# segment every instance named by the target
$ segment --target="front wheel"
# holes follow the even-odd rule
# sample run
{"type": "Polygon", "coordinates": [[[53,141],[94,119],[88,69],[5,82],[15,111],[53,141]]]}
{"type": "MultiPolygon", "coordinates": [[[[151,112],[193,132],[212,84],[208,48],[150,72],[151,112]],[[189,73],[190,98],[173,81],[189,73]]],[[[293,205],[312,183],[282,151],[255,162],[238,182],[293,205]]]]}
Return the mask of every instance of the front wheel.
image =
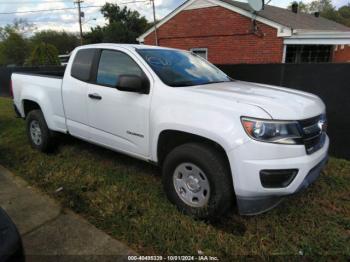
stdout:
{"type": "Polygon", "coordinates": [[[33,148],[38,150],[42,152],[48,152],[52,149],[53,143],[53,138],[52,133],[49,129],[46,122],[42,112],[40,111],[42,110],[32,110],[34,111],[30,111],[26,119],[27,123],[26,122],[27,131],[27,135],[30,143],[33,148]]]}
{"type": "Polygon", "coordinates": [[[162,178],[165,191],[170,201],[173,203],[183,212],[201,219],[209,219],[216,218],[228,212],[232,205],[234,196],[232,179],[226,164],[221,154],[215,148],[205,145],[194,143],[188,143],[180,146],[171,151],[164,161],[162,178]]]}

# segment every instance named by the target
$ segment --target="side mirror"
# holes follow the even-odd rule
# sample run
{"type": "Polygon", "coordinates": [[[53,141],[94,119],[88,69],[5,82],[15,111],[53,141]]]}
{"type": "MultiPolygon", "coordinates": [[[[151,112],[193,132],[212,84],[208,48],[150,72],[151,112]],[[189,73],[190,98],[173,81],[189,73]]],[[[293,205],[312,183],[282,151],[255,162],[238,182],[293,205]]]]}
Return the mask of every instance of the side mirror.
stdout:
{"type": "Polygon", "coordinates": [[[135,75],[120,75],[119,78],[116,88],[121,91],[132,92],[144,94],[149,94],[149,82],[147,78],[145,77],[143,78],[139,76],[135,75]]]}

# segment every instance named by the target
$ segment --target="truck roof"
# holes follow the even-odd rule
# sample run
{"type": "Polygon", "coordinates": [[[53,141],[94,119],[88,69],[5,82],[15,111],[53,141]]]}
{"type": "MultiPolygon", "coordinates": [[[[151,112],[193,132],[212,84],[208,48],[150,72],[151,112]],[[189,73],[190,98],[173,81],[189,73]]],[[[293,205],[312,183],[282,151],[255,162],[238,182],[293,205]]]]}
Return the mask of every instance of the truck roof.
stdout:
{"type": "Polygon", "coordinates": [[[78,49],[91,48],[109,48],[122,47],[126,49],[132,50],[141,49],[156,49],[173,50],[177,50],[173,48],[171,48],[158,46],[134,44],[126,44],[108,43],[101,43],[99,44],[95,44],[85,45],[78,47],[78,49]]]}

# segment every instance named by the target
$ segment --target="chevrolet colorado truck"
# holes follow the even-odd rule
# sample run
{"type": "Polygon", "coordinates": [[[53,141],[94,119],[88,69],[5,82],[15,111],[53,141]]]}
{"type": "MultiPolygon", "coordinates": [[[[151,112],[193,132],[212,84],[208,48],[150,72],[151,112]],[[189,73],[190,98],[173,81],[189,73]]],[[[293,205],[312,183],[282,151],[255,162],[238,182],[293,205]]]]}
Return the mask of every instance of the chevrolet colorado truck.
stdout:
{"type": "Polygon", "coordinates": [[[15,110],[20,117],[26,119],[27,134],[32,147],[45,152],[54,144],[54,134],[58,132],[65,133],[101,146],[159,165],[162,169],[162,182],[168,198],[183,212],[199,218],[210,218],[223,215],[236,203],[240,214],[250,215],[262,213],[274,207],[286,196],[297,193],[316,180],[327,161],[329,141],[326,131],[326,111],[324,103],[315,95],[295,90],[261,84],[238,81],[231,78],[204,59],[188,51],[143,45],[99,44],[78,47],[74,50],[63,75],[41,75],[18,73],[12,74],[12,88],[15,110]]]}

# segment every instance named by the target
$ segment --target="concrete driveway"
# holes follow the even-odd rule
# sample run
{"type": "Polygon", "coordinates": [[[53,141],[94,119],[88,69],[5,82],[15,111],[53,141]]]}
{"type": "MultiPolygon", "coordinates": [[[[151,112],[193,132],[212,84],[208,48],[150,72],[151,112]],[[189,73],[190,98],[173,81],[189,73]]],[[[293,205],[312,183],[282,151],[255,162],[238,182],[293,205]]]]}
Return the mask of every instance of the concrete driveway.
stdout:
{"type": "Polygon", "coordinates": [[[136,255],[136,253],[120,242],[112,238],[102,231],[96,228],[84,219],[69,210],[63,209],[54,200],[30,186],[22,179],[14,175],[0,165],[0,206],[6,211],[16,224],[22,237],[27,261],[53,261],[57,260],[82,261],[127,261],[127,255],[136,255]]]}

